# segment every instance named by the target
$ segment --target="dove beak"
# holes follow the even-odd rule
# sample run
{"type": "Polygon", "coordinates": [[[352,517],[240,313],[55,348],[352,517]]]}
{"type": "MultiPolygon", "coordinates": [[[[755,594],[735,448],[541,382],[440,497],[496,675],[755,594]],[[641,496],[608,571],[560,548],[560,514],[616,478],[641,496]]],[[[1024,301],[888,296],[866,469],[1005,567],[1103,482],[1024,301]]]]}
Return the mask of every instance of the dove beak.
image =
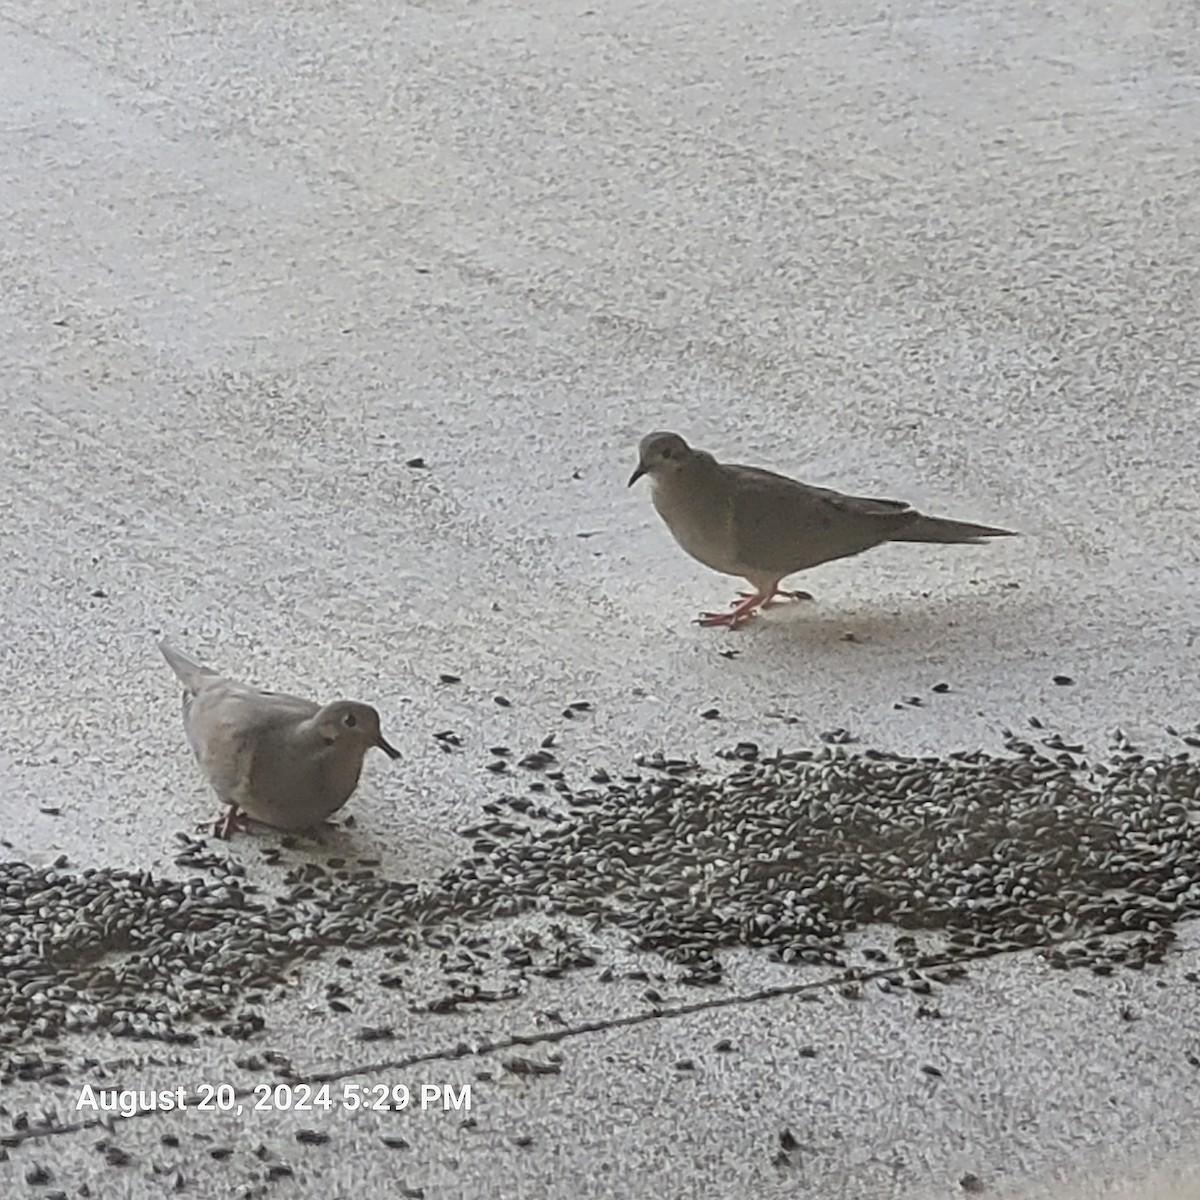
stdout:
{"type": "Polygon", "coordinates": [[[644,464],[640,463],[631,475],[628,482],[627,487],[631,487],[642,477],[647,473],[644,464]]]}
{"type": "Polygon", "coordinates": [[[379,734],[376,740],[375,745],[386,753],[393,761],[400,757],[400,752],[394,747],[380,734],[379,734]]]}

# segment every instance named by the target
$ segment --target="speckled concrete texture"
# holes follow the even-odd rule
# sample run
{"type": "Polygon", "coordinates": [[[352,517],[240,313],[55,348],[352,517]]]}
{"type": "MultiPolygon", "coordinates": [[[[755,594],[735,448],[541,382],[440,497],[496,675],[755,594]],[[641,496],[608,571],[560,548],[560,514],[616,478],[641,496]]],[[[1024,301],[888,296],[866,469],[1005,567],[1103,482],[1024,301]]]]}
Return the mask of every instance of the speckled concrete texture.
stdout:
{"type": "MultiPolygon", "coordinates": [[[[1196,422],[1200,248],[1200,16],[1190,3],[717,0],[697,6],[368,1],[135,5],[119,0],[0,0],[0,508],[4,537],[0,801],[6,857],[173,871],[174,839],[215,810],[183,743],[176,686],[153,644],[164,632],[235,677],[315,696],[351,695],[377,705],[403,762],[370,761],[339,842],[397,879],[428,879],[463,853],[458,829],[508,785],[484,770],[489,745],[531,748],[552,731],[572,778],[658,748],[702,758],[740,739],[805,744],[836,725],[908,754],[987,746],[1031,713],[1095,746],[1114,725],[1150,745],[1196,722],[1200,515],[1196,422]],[[988,548],[889,547],[806,575],[817,604],[772,613],[732,636],[688,624],[732,591],[676,548],[640,490],[625,490],[639,436],[669,427],[723,457],[1025,533],[988,548]],[[942,680],[953,690],[920,708],[895,703],[942,680]],[[429,735],[451,728],[464,752],[445,755],[429,735]]],[[[1051,973],[1027,954],[988,962],[941,998],[942,1020],[918,1019],[908,997],[846,1002],[813,971],[813,1000],[791,997],[653,1018],[637,985],[549,979],[511,1005],[415,1019],[397,998],[366,985],[373,963],[306,965],[253,1046],[210,1039],[193,1048],[75,1042],[124,1087],[256,1081],[237,1060],[274,1048],[303,1075],[475,1085],[474,1127],[458,1113],[159,1115],[23,1141],[0,1164],[3,1194],[188,1195],[507,1197],[950,1198],[973,1173],[990,1196],[1193,1200],[1200,1118],[1200,943],[1193,925],[1162,969],[1104,979],[1051,973]],[[457,1044],[547,1028],[546,1010],[570,1023],[648,1013],[645,1021],[521,1051],[562,1054],[561,1073],[519,1078],[457,1044]],[[396,1025],[387,1049],[348,1042],[348,1026],[396,1025]],[[353,1016],[334,1018],[322,989],[333,978],[353,994],[353,1016]],[[786,1168],[771,1165],[785,1128],[798,1144],[786,1168]]],[[[21,1111],[73,1120],[74,1079],[6,1088],[0,1129],[21,1111]]],[[[264,887],[263,832],[230,849],[264,887]]],[[[730,997],[781,970],[749,959],[730,976],[730,997]]]]}

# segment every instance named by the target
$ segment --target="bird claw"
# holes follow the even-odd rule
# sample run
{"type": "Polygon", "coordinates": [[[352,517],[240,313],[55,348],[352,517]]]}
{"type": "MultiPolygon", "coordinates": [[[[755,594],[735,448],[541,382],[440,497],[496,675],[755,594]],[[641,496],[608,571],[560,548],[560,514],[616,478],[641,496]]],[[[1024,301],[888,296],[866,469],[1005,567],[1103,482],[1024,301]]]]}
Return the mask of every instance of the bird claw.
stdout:
{"type": "Polygon", "coordinates": [[[236,807],[230,806],[225,813],[214,822],[212,832],[215,837],[222,840],[229,840],[235,832],[245,829],[244,820],[236,807]]]}
{"type": "Polygon", "coordinates": [[[733,630],[755,616],[757,607],[756,596],[743,601],[731,610],[721,613],[703,612],[694,622],[704,627],[714,627],[725,626],[733,630]]]}
{"type": "Polygon", "coordinates": [[[703,612],[692,622],[703,627],[710,627],[727,626],[731,628],[736,628],[740,621],[748,618],[744,617],[738,618],[732,613],[719,613],[703,612]]]}

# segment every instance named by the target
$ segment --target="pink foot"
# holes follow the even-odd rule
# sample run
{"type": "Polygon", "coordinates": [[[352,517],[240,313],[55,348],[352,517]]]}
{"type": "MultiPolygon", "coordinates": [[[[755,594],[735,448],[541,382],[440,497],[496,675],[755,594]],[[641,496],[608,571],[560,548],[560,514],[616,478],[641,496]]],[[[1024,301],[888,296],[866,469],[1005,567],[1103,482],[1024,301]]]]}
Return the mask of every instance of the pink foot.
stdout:
{"type": "Polygon", "coordinates": [[[695,622],[706,627],[726,626],[732,630],[753,617],[764,598],[759,593],[754,593],[739,601],[730,611],[723,613],[715,613],[705,612],[695,622]]]}
{"type": "Polygon", "coordinates": [[[244,821],[235,806],[230,805],[223,816],[217,819],[213,827],[214,836],[223,840],[228,840],[234,832],[245,829],[244,821]]]}

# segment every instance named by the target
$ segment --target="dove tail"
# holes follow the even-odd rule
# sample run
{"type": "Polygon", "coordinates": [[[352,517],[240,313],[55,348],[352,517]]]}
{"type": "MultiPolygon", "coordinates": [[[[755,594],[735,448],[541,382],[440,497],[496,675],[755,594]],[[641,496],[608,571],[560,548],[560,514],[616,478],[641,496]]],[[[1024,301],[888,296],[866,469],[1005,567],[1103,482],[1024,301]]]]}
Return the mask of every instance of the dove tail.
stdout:
{"type": "Polygon", "coordinates": [[[172,645],[165,639],[158,644],[161,652],[179,679],[190,692],[195,693],[202,678],[216,675],[215,671],[172,645]]]}
{"type": "Polygon", "coordinates": [[[1018,536],[1014,531],[966,522],[914,514],[914,520],[892,535],[890,540],[911,542],[980,544],[987,539],[997,537],[1018,536]]]}

